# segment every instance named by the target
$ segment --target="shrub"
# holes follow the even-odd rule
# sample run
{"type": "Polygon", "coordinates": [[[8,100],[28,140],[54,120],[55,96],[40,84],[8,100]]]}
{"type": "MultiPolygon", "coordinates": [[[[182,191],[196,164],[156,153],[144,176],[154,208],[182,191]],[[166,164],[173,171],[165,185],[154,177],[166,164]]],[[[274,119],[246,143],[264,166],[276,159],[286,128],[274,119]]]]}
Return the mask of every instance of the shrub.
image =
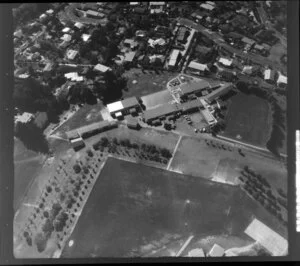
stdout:
{"type": "Polygon", "coordinates": [[[52,192],[52,190],[51,186],[47,186],[46,189],[47,192],[50,193],[52,192]]]}
{"type": "Polygon", "coordinates": [[[54,203],[52,206],[51,212],[51,216],[54,218],[56,217],[61,210],[62,208],[60,204],[58,203],[54,203]]]}
{"type": "Polygon", "coordinates": [[[27,236],[26,239],[27,244],[30,246],[32,246],[32,238],[29,236],[27,236]]]}
{"type": "Polygon", "coordinates": [[[87,153],[89,157],[93,157],[94,154],[93,153],[91,150],[88,150],[87,153]]]}
{"type": "Polygon", "coordinates": [[[45,218],[49,218],[49,214],[48,211],[44,211],[43,214],[45,218]]]}
{"type": "Polygon", "coordinates": [[[44,204],[42,203],[40,203],[39,206],[39,208],[43,209],[44,208],[44,204]]]}
{"type": "Polygon", "coordinates": [[[45,223],[42,228],[43,232],[47,235],[51,235],[52,231],[53,233],[54,228],[52,223],[49,218],[47,219],[46,219],[45,223]]]}

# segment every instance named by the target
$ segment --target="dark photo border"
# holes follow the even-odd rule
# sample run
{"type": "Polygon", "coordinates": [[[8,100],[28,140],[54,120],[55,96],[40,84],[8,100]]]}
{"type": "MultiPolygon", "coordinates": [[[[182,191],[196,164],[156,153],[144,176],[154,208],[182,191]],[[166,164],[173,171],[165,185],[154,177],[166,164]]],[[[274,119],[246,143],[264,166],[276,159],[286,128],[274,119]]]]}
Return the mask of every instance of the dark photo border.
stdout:
{"type": "Polygon", "coordinates": [[[300,233],[296,233],[295,168],[295,130],[300,129],[299,124],[300,119],[299,114],[299,22],[299,1],[290,0],[288,4],[288,70],[287,118],[287,125],[288,131],[287,135],[288,169],[288,220],[289,226],[288,230],[289,254],[284,257],[256,257],[206,258],[202,259],[184,258],[121,258],[117,259],[103,258],[75,259],[15,259],[13,255],[13,216],[14,218],[13,203],[14,173],[13,150],[14,143],[13,138],[13,114],[14,108],[12,104],[12,97],[14,76],[13,53],[13,25],[12,8],[17,4],[0,4],[0,264],[8,265],[31,264],[69,264],[114,263],[169,262],[201,262],[208,261],[224,262],[269,261],[300,261],[300,233]]]}

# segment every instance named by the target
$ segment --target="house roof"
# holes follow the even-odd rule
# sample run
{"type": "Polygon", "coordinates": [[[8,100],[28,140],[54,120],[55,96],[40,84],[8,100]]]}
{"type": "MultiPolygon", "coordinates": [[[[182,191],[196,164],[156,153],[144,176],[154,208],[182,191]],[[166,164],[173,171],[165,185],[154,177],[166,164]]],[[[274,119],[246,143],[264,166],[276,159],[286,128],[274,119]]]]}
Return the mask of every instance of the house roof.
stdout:
{"type": "Polygon", "coordinates": [[[45,12],[48,14],[53,14],[54,12],[54,10],[52,9],[50,9],[45,12]]]}
{"type": "Polygon", "coordinates": [[[244,66],[243,71],[242,69],[242,73],[247,74],[252,74],[253,67],[251,66],[244,66]]]}
{"type": "Polygon", "coordinates": [[[280,72],[277,80],[277,83],[280,84],[280,83],[283,84],[287,84],[287,77],[283,75],[282,75],[280,72]]]}
{"type": "Polygon", "coordinates": [[[119,111],[123,109],[123,106],[121,101],[118,101],[113,103],[107,104],[107,108],[110,113],[119,111]]]}
{"type": "Polygon", "coordinates": [[[82,36],[81,37],[84,42],[88,41],[90,39],[91,35],[89,34],[82,34],[82,36]]]}
{"type": "Polygon", "coordinates": [[[219,62],[226,66],[231,66],[233,62],[233,60],[231,59],[229,59],[221,57],[218,61],[219,62]]]}
{"type": "Polygon", "coordinates": [[[159,1],[161,2],[158,1],[156,2],[151,2],[149,3],[150,7],[152,5],[159,5],[157,6],[165,5],[165,2],[163,1],[159,1]]]}
{"type": "Polygon", "coordinates": [[[231,90],[232,86],[229,82],[228,84],[226,84],[218,88],[209,94],[205,96],[205,99],[209,102],[213,101],[213,100],[222,95],[227,93],[227,92],[231,90]]]}
{"type": "Polygon", "coordinates": [[[101,64],[97,64],[96,66],[95,64],[94,70],[96,70],[104,73],[105,72],[109,70],[111,70],[111,68],[101,64]]]}
{"type": "Polygon", "coordinates": [[[67,73],[63,76],[66,76],[64,77],[73,81],[83,81],[84,78],[81,76],[79,76],[77,72],[69,72],[71,73],[67,73]]]}
{"type": "Polygon", "coordinates": [[[25,112],[20,115],[16,115],[15,118],[15,122],[19,122],[24,123],[30,122],[33,118],[35,116],[31,113],[25,112]]]}
{"type": "Polygon", "coordinates": [[[215,7],[207,3],[204,3],[199,6],[203,8],[203,9],[210,10],[210,11],[214,9],[215,7]]]}
{"type": "Polygon", "coordinates": [[[209,253],[209,256],[214,257],[219,257],[223,256],[225,252],[224,248],[223,248],[219,245],[218,244],[214,244],[212,248],[209,253]]]}
{"type": "Polygon", "coordinates": [[[78,53],[79,52],[75,50],[71,50],[71,49],[67,51],[67,58],[70,59],[74,59],[78,53]]]}
{"type": "Polygon", "coordinates": [[[190,68],[191,68],[202,71],[208,70],[208,68],[207,64],[203,64],[193,61],[191,61],[188,66],[190,68]]]}
{"type": "Polygon", "coordinates": [[[240,40],[243,42],[247,44],[252,45],[256,42],[255,41],[246,37],[244,37],[240,40]]]}
{"type": "Polygon", "coordinates": [[[182,103],[180,107],[183,111],[188,111],[192,109],[197,108],[203,107],[203,106],[202,102],[198,99],[196,99],[194,100],[182,103]]]}
{"type": "Polygon", "coordinates": [[[65,33],[69,32],[71,29],[68,27],[64,27],[66,28],[63,28],[62,32],[65,33]]]}
{"type": "Polygon", "coordinates": [[[207,110],[209,109],[201,109],[201,113],[208,124],[210,125],[216,122],[216,120],[212,114],[207,110]]]}
{"type": "Polygon", "coordinates": [[[77,22],[73,25],[79,29],[83,28],[84,26],[85,25],[79,22],[77,22]]]}
{"type": "Polygon", "coordinates": [[[66,42],[67,42],[71,41],[72,37],[72,36],[68,34],[64,34],[60,39],[66,42]]]}
{"type": "Polygon", "coordinates": [[[274,71],[270,69],[266,69],[264,72],[264,79],[267,80],[273,80],[275,75],[275,72],[274,71]]]}
{"type": "Polygon", "coordinates": [[[126,52],[124,60],[128,62],[129,62],[133,61],[134,57],[135,57],[136,53],[135,51],[132,51],[127,53],[126,52]]]}
{"type": "Polygon", "coordinates": [[[126,124],[130,126],[134,126],[135,127],[139,125],[139,121],[138,123],[137,119],[131,117],[127,117],[126,120],[126,124]]]}

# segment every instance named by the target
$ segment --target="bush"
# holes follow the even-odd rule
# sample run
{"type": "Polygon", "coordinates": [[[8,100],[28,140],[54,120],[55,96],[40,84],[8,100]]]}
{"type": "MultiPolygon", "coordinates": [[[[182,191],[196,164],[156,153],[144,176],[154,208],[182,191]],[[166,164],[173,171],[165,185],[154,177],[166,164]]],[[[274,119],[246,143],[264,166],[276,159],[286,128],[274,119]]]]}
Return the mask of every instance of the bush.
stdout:
{"type": "Polygon", "coordinates": [[[47,186],[46,189],[47,192],[50,193],[52,192],[52,190],[51,186],[47,186]]]}
{"type": "Polygon", "coordinates": [[[45,223],[42,228],[42,229],[45,234],[50,236],[54,229],[53,225],[49,218],[47,219],[46,219],[45,223]]]}
{"type": "Polygon", "coordinates": [[[27,236],[26,239],[27,244],[30,246],[32,246],[32,238],[29,236],[27,236]]]}
{"type": "Polygon", "coordinates": [[[44,211],[43,214],[45,218],[49,218],[49,214],[48,211],[44,211]]]}
{"type": "Polygon", "coordinates": [[[91,150],[88,150],[87,153],[89,157],[93,157],[94,154],[93,153],[91,150]]]}
{"type": "Polygon", "coordinates": [[[51,214],[52,218],[54,219],[58,214],[61,210],[62,208],[60,204],[59,203],[55,203],[52,205],[51,214]]]}

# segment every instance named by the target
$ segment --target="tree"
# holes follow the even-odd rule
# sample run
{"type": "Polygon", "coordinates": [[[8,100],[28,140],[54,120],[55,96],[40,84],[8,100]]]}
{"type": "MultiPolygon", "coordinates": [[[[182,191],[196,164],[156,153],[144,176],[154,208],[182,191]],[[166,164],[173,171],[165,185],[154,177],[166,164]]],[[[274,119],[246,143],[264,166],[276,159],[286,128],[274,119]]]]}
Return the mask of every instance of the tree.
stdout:
{"type": "Polygon", "coordinates": [[[73,167],[75,173],[77,174],[81,172],[81,167],[77,164],[76,163],[73,167]]]}
{"type": "Polygon", "coordinates": [[[54,219],[58,214],[61,210],[62,208],[60,204],[58,203],[54,203],[52,206],[51,213],[51,217],[54,219]]]}
{"type": "Polygon", "coordinates": [[[47,235],[45,236],[50,236],[54,229],[53,225],[49,218],[47,218],[42,228],[43,232],[47,235]]]}
{"type": "Polygon", "coordinates": [[[37,247],[38,252],[40,252],[40,253],[44,251],[46,247],[47,243],[47,239],[45,235],[43,233],[39,233],[35,236],[35,240],[34,240],[37,247]]]}

